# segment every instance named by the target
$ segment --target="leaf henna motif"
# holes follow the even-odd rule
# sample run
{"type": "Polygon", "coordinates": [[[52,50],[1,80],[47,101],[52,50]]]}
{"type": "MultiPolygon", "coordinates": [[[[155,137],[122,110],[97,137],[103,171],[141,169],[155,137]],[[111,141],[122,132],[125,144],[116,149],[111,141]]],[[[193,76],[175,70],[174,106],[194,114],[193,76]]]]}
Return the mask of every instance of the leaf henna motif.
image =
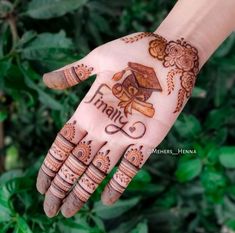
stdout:
{"type": "Polygon", "coordinates": [[[181,40],[167,42],[164,38],[159,37],[158,40],[150,41],[149,46],[149,52],[151,56],[163,62],[163,66],[167,68],[168,67],[175,67],[168,72],[167,79],[168,95],[174,91],[174,77],[179,76],[180,80],[181,88],[178,92],[178,96],[177,105],[174,113],[178,112],[181,110],[185,98],[189,98],[192,92],[197,74],[199,70],[199,62],[198,53],[197,49],[193,47],[182,38],[181,40]]]}
{"type": "Polygon", "coordinates": [[[137,41],[142,39],[146,37],[149,37],[155,35],[151,32],[142,32],[144,33],[140,33],[136,35],[131,37],[125,37],[120,39],[126,43],[130,43],[137,42],[137,41]]]}
{"type": "Polygon", "coordinates": [[[168,95],[171,94],[172,91],[174,91],[174,86],[175,88],[174,83],[174,79],[178,74],[181,78],[182,72],[182,71],[178,69],[173,69],[169,71],[167,77],[167,83],[168,91],[168,95]]]}
{"type": "Polygon", "coordinates": [[[183,105],[185,96],[186,95],[186,91],[182,88],[181,89],[180,88],[178,92],[177,105],[173,113],[179,112],[181,109],[183,105]]]}

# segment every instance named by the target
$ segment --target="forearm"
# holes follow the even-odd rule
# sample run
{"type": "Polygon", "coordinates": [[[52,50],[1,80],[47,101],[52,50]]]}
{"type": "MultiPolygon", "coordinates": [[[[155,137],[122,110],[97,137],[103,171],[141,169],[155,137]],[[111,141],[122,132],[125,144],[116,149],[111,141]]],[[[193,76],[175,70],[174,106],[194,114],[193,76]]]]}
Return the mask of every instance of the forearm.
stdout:
{"type": "Polygon", "coordinates": [[[231,33],[235,27],[235,0],[224,0],[226,1],[218,0],[209,1],[207,0],[179,0],[166,18],[161,24],[155,32],[169,40],[173,40],[183,38],[187,41],[192,45],[198,49],[200,61],[200,69],[211,55],[218,47],[231,33]]]}

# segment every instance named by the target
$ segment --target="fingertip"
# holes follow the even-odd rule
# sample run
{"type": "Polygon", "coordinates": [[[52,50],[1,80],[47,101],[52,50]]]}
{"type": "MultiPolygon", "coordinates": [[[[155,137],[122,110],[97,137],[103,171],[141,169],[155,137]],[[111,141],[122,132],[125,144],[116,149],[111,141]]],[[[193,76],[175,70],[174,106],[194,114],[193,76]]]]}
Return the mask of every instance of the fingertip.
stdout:
{"type": "Polygon", "coordinates": [[[63,71],[57,71],[53,72],[50,72],[43,75],[43,81],[47,87],[54,89],[61,90],[62,90],[69,87],[69,86],[67,82],[63,71]]]}
{"type": "Polygon", "coordinates": [[[51,218],[57,215],[59,211],[61,204],[61,199],[60,199],[52,194],[50,190],[48,190],[46,194],[43,206],[44,210],[44,211],[49,218],[51,218]]]}
{"type": "Polygon", "coordinates": [[[69,218],[73,216],[82,208],[84,204],[76,195],[73,191],[67,196],[67,197],[64,202],[61,208],[61,212],[64,217],[69,218]]]}
{"type": "Polygon", "coordinates": [[[49,187],[51,183],[51,178],[46,174],[45,173],[42,169],[40,169],[38,174],[36,183],[36,187],[39,193],[44,194],[45,194],[49,187]]]}
{"type": "Polygon", "coordinates": [[[108,206],[112,205],[120,198],[122,194],[118,192],[114,189],[112,188],[110,184],[107,184],[101,196],[101,200],[103,204],[108,206]]]}

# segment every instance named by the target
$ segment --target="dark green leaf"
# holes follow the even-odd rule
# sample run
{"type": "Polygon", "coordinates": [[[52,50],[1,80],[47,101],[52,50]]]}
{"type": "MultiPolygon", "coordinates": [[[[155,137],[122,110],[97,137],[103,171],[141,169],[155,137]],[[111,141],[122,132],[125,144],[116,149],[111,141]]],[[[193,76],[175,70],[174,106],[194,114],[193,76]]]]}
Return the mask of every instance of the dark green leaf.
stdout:
{"type": "Polygon", "coordinates": [[[93,210],[96,214],[98,216],[104,219],[110,219],[115,218],[123,214],[127,211],[135,206],[140,200],[139,196],[134,198],[126,200],[119,200],[118,202],[111,206],[106,206],[104,205],[100,202],[95,203],[94,209],[93,210]]]}
{"type": "Polygon", "coordinates": [[[220,148],[220,152],[219,159],[222,165],[227,168],[235,168],[235,147],[233,146],[225,146],[220,148]]]}
{"type": "Polygon", "coordinates": [[[31,17],[37,19],[47,19],[62,16],[67,13],[73,11],[86,4],[88,0],[65,0],[67,1],[61,0],[33,0],[29,3],[26,14],[31,17]]]}
{"type": "Polygon", "coordinates": [[[182,159],[179,161],[177,169],[175,174],[176,174],[177,179],[181,182],[183,182],[191,180],[200,174],[202,167],[201,161],[197,158],[193,159],[182,159]]]}
{"type": "Polygon", "coordinates": [[[188,115],[184,114],[179,118],[178,118],[174,125],[175,128],[180,136],[185,137],[187,137],[198,136],[198,135],[201,131],[201,127],[200,123],[197,119],[197,118],[192,115],[188,115]]]}

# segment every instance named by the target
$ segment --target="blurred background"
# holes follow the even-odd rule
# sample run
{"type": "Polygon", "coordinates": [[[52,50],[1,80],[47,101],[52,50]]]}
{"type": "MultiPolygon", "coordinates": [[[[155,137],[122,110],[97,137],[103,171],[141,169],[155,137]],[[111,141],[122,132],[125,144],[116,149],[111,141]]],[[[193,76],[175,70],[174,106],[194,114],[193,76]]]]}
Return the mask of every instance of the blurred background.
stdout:
{"type": "Polygon", "coordinates": [[[60,215],[51,219],[46,217],[42,209],[43,197],[35,189],[36,176],[41,163],[57,132],[71,115],[92,83],[92,78],[79,86],[65,91],[53,91],[46,88],[41,79],[43,73],[48,72],[79,59],[97,46],[109,41],[134,32],[155,30],[174,4],[174,0],[120,0],[116,1],[100,0],[18,0],[12,1],[0,0],[0,175],[0,233],[7,233],[76,233],[145,233],[149,232],[170,233],[230,233],[235,232],[235,90],[235,34],[231,35],[216,52],[200,73],[191,99],[168,135],[159,148],[176,151],[180,149],[195,150],[197,153],[181,152],[177,155],[162,152],[154,154],[135,178],[119,202],[109,208],[100,204],[100,197],[104,184],[100,186],[91,199],[75,217],[66,220],[60,215]]]}

